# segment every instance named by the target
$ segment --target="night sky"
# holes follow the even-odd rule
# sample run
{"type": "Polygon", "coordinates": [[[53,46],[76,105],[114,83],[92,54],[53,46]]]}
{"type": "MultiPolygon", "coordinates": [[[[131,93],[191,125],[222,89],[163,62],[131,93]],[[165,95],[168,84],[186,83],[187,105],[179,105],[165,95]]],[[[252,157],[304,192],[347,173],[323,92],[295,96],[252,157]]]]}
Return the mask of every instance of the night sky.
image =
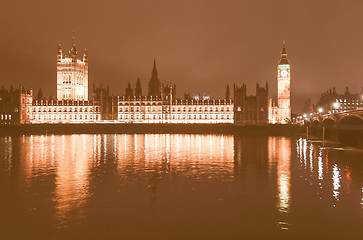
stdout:
{"type": "Polygon", "coordinates": [[[108,0],[98,1],[30,1],[1,1],[0,27],[0,85],[6,86],[23,84],[27,88],[31,87],[36,90],[41,86],[46,96],[56,95],[56,54],[59,42],[67,53],[72,43],[72,31],[75,31],[76,46],[79,54],[83,54],[85,47],[89,55],[90,84],[109,84],[113,94],[124,94],[124,90],[129,82],[134,86],[140,76],[144,94],[147,92],[147,82],[150,77],[154,58],[156,58],[160,80],[177,84],[177,96],[182,97],[184,92],[197,93],[208,93],[213,97],[223,97],[227,83],[247,84],[249,94],[255,94],[255,83],[269,83],[271,96],[276,97],[276,69],[284,38],[292,70],[292,92],[293,112],[300,112],[304,101],[309,97],[316,102],[322,93],[335,85],[338,92],[345,92],[345,86],[349,86],[352,93],[361,92],[363,71],[363,1],[269,0],[264,1],[252,0],[248,1],[238,0],[145,1],[112,1],[108,0]]]}

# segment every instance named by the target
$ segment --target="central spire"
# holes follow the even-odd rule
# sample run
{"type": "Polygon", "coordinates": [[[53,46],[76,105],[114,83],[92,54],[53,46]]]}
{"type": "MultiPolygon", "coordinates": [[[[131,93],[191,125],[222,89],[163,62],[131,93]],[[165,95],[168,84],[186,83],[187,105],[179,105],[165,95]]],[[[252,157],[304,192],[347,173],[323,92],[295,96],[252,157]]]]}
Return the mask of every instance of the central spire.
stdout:
{"type": "Polygon", "coordinates": [[[151,77],[148,84],[148,96],[152,96],[156,97],[160,96],[160,88],[161,86],[159,78],[158,79],[158,74],[156,66],[156,61],[154,57],[154,63],[152,71],[151,77]]]}

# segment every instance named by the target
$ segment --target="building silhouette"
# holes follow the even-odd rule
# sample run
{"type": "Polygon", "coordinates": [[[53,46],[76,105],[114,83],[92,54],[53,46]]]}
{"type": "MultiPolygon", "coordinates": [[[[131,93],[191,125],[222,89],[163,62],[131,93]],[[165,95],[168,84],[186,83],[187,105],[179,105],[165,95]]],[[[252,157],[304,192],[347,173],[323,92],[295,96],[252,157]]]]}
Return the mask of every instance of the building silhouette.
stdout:
{"type": "Polygon", "coordinates": [[[256,84],[256,94],[254,97],[253,95],[247,96],[247,88],[245,84],[242,85],[242,87],[238,87],[235,83],[234,88],[234,124],[241,125],[267,125],[269,121],[268,114],[269,107],[268,105],[269,101],[268,96],[268,85],[267,82],[265,88],[259,86],[259,84],[256,84]]]}
{"type": "Polygon", "coordinates": [[[230,96],[230,91],[229,84],[227,84],[225,95],[225,99],[230,99],[231,95],[230,96]]]}
{"type": "Polygon", "coordinates": [[[158,72],[156,66],[156,61],[154,58],[154,63],[152,71],[151,77],[148,84],[148,96],[155,98],[160,98],[161,94],[161,84],[158,76],[158,72]]]}
{"type": "Polygon", "coordinates": [[[142,89],[140,79],[138,78],[136,83],[135,92],[135,96],[138,97],[142,97],[142,89]]]}
{"type": "Polygon", "coordinates": [[[134,96],[133,93],[133,88],[132,90],[131,85],[132,84],[128,83],[128,86],[125,90],[125,96],[126,98],[130,98],[134,96]]]}

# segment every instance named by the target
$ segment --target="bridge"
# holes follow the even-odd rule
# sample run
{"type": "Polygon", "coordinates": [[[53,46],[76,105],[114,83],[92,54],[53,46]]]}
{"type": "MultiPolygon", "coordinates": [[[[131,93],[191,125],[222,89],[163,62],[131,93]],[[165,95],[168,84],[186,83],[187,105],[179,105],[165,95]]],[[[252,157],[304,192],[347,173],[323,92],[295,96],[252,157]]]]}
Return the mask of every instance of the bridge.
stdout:
{"type": "Polygon", "coordinates": [[[344,143],[352,145],[363,145],[363,108],[349,111],[331,113],[327,114],[313,113],[309,116],[305,115],[299,119],[303,119],[303,124],[307,127],[307,131],[311,134],[320,137],[333,139],[338,140],[344,143]]]}
{"type": "Polygon", "coordinates": [[[342,112],[341,112],[325,114],[313,113],[309,115],[311,116],[305,116],[303,117],[305,126],[314,127],[337,128],[350,129],[363,128],[363,109],[358,109],[354,110],[342,112]]]}

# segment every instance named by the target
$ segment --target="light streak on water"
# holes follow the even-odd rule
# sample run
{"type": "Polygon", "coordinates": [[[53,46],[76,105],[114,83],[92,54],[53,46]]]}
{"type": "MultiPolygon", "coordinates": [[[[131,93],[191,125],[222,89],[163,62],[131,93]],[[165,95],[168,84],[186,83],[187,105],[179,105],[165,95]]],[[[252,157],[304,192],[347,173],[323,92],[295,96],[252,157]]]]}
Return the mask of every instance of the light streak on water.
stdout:
{"type": "Polygon", "coordinates": [[[339,196],[340,192],[339,193],[340,186],[341,188],[340,181],[341,175],[338,167],[337,164],[334,164],[333,169],[333,174],[332,178],[333,182],[333,196],[338,200],[339,200],[339,196]]]}

